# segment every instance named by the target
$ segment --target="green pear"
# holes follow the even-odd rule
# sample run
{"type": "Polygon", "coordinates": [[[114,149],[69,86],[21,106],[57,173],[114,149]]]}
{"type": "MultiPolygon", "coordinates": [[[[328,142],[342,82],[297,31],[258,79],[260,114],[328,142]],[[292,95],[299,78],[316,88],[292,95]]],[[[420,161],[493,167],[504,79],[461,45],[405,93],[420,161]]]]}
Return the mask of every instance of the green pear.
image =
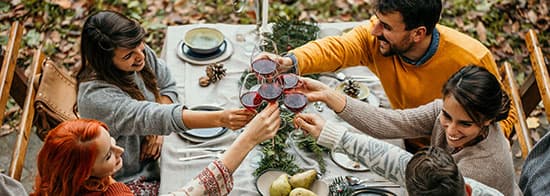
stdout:
{"type": "Polygon", "coordinates": [[[311,185],[317,178],[317,174],[316,170],[312,169],[301,173],[298,173],[292,176],[289,181],[290,185],[294,188],[298,188],[299,187],[307,189],[309,189],[311,185]]]}
{"type": "Polygon", "coordinates": [[[303,188],[296,188],[291,191],[289,196],[318,196],[315,193],[307,189],[303,188]]]}
{"type": "Polygon", "coordinates": [[[291,191],[291,186],[288,181],[288,174],[285,173],[278,177],[271,185],[269,190],[270,194],[270,196],[288,196],[291,191]]]}

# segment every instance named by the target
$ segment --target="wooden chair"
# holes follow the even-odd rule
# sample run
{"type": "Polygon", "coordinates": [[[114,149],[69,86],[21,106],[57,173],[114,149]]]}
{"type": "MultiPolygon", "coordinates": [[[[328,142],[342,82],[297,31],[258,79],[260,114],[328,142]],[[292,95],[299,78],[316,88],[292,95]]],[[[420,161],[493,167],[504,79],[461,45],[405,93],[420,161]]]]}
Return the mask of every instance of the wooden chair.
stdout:
{"type": "Polygon", "coordinates": [[[7,101],[10,95],[23,110],[16,140],[13,150],[11,162],[8,171],[8,175],[16,180],[20,180],[32,127],[34,122],[38,130],[44,128],[43,135],[47,133],[45,129],[44,123],[48,124],[48,130],[60,122],[71,119],[77,118],[72,109],[76,100],[76,82],[74,78],[58,67],[51,61],[46,59],[41,46],[36,49],[31,65],[31,72],[29,77],[25,76],[23,69],[16,66],[16,59],[18,54],[23,28],[19,22],[14,22],[10,31],[9,39],[0,73],[3,82],[0,87],[2,94],[0,102],[0,114],[2,118],[7,101]],[[37,118],[34,114],[42,114],[37,118]],[[40,106],[36,112],[34,109],[40,106]]]}
{"type": "Polygon", "coordinates": [[[536,85],[538,86],[538,90],[544,106],[548,120],[550,121],[550,82],[549,69],[544,60],[544,57],[535,31],[531,29],[526,33],[525,37],[525,41],[530,54],[530,58],[534,77],[535,77],[536,81],[536,85]]]}
{"type": "Polygon", "coordinates": [[[16,141],[12,155],[10,166],[8,171],[8,175],[16,180],[20,180],[23,167],[26,155],[28,143],[29,141],[35,112],[34,111],[34,100],[36,95],[36,91],[39,78],[39,74],[43,65],[45,60],[45,55],[41,52],[42,48],[40,45],[36,51],[32,61],[31,68],[32,72],[27,83],[28,86],[24,103],[22,108],[23,110],[19,127],[16,141]]]}
{"type": "Polygon", "coordinates": [[[517,135],[519,143],[522,153],[522,158],[525,159],[528,154],[532,149],[533,143],[531,139],[529,130],[527,126],[526,116],[521,99],[521,96],[517,82],[511,66],[508,62],[504,62],[499,71],[501,76],[501,81],[505,89],[507,89],[510,94],[510,98],[516,108],[517,112],[517,118],[518,122],[514,126],[515,131],[517,135]]]}
{"type": "Polygon", "coordinates": [[[2,82],[0,84],[0,90],[1,94],[0,101],[0,119],[3,119],[7,102],[10,96],[10,91],[12,84],[14,73],[16,69],[16,62],[19,52],[23,30],[23,26],[17,21],[12,23],[9,35],[5,53],[3,60],[2,67],[0,71],[0,78],[2,82]]]}

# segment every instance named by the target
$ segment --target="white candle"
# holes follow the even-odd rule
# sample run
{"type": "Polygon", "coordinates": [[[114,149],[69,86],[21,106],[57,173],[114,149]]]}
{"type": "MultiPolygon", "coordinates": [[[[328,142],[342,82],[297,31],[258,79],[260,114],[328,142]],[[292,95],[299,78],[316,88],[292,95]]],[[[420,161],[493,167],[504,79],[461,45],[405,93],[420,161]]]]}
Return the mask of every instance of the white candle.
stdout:
{"type": "Polygon", "coordinates": [[[269,1],[267,0],[262,0],[261,9],[262,9],[261,14],[262,15],[261,18],[262,21],[260,31],[261,33],[266,32],[268,21],[268,15],[269,1]]]}

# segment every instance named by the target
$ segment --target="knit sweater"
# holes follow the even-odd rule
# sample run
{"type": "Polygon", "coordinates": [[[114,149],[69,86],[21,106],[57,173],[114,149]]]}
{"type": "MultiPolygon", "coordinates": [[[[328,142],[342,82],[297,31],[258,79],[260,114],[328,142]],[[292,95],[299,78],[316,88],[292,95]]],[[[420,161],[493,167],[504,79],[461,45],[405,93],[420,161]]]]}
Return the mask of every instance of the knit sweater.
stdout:
{"type": "Polygon", "coordinates": [[[20,182],[10,177],[5,175],[2,173],[0,173],[0,195],[7,196],[13,196],[28,195],[23,186],[20,182]]]}
{"type": "MultiPolygon", "coordinates": [[[[377,174],[403,187],[406,187],[405,176],[406,167],[412,156],[410,153],[398,147],[386,142],[376,139],[364,134],[352,133],[348,131],[344,131],[346,128],[331,122],[327,122],[324,127],[318,139],[317,143],[324,146],[332,149],[338,146],[342,147],[346,153],[351,154],[358,158],[360,162],[364,164],[377,174]]],[[[472,196],[493,196],[504,195],[496,190],[475,180],[465,177],[465,183],[469,184],[472,188],[472,196]]]]}
{"type": "MultiPolygon", "coordinates": [[[[497,66],[489,50],[478,41],[464,34],[450,28],[440,25],[435,26],[440,36],[437,48],[433,56],[420,65],[413,65],[406,62],[398,55],[394,55],[386,57],[380,53],[378,38],[370,34],[377,20],[374,16],[368,25],[361,25],[356,27],[351,31],[341,36],[335,36],[313,41],[290,52],[296,56],[299,73],[305,74],[332,71],[351,66],[365,65],[378,77],[392,107],[398,109],[413,108],[430,102],[441,97],[441,88],[448,78],[463,67],[472,64],[484,67],[498,78],[500,78],[497,66]]],[[[507,136],[511,131],[512,126],[516,119],[515,109],[512,108],[509,118],[501,124],[507,136]]]]}
{"type": "MultiPolygon", "coordinates": [[[[228,195],[233,188],[233,177],[225,165],[219,160],[215,160],[204,169],[190,182],[180,189],[170,193],[164,196],[174,195],[172,196],[187,196],[191,195],[195,196],[204,195],[228,195]]],[[[132,196],[134,195],[128,187],[124,183],[119,182],[109,185],[105,191],[91,191],[79,193],[79,195],[90,196],[132,196]]]]}
{"type": "Polygon", "coordinates": [[[154,94],[146,88],[143,80],[137,73],[133,73],[135,82],[145,97],[145,101],[139,101],[135,99],[118,87],[102,80],[95,80],[84,82],[80,84],[77,98],[78,110],[81,117],[95,119],[104,122],[108,125],[111,136],[115,138],[119,146],[123,147],[125,151],[122,155],[124,164],[121,170],[114,175],[117,181],[127,182],[142,176],[146,177],[146,180],[151,179],[158,179],[160,175],[159,170],[158,161],[154,160],[150,160],[140,161],[141,146],[145,135],[167,135],[173,132],[177,132],[187,130],[182,120],[182,115],[184,106],[178,103],[176,85],[167,67],[164,62],[159,60],[150,48],[146,47],[144,51],[145,53],[146,66],[149,66],[157,77],[158,86],[160,90],[160,94],[170,97],[175,104],[160,104],[155,102],[154,94]]]}
{"type": "MultiPolygon", "coordinates": [[[[440,123],[439,117],[443,106],[443,101],[439,99],[422,106],[413,109],[397,110],[386,109],[372,106],[364,102],[347,97],[344,110],[337,115],[356,128],[367,134],[377,138],[389,139],[392,138],[412,138],[426,136],[431,136],[431,141],[433,146],[437,146],[452,152],[453,149],[447,144],[445,130],[440,123]]],[[[460,170],[464,177],[469,177],[489,186],[497,189],[505,195],[521,195],[519,188],[514,179],[514,170],[510,150],[510,146],[502,133],[498,124],[492,123],[489,127],[489,134],[484,140],[472,146],[467,146],[458,152],[452,155],[460,170]]]]}

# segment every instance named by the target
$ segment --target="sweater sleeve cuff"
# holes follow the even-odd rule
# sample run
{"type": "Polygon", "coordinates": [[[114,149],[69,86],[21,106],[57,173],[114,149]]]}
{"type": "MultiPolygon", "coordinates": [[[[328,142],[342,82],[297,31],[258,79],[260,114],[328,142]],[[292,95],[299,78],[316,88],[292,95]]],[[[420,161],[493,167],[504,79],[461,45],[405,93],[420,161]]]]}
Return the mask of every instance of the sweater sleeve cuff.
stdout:
{"type": "Polygon", "coordinates": [[[174,121],[180,129],[180,130],[184,131],[188,130],[188,129],[183,122],[183,110],[186,109],[187,109],[184,105],[180,105],[176,107],[175,108],[173,112],[173,117],[176,119],[173,119],[174,121]]]}
{"type": "Polygon", "coordinates": [[[346,130],[347,129],[343,126],[337,125],[338,124],[328,121],[327,121],[324,126],[317,141],[318,144],[327,147],[331,149],[338,145],[344,134],[346,130]]]}

